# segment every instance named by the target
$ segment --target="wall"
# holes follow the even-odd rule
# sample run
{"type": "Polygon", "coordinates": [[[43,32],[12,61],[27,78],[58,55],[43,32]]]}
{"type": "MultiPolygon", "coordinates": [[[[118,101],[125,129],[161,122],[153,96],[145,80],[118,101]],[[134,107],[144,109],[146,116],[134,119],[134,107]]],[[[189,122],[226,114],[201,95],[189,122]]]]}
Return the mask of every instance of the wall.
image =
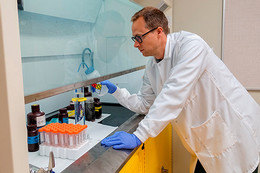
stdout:
{"type": "MultiPolygon", "coordinates": [[[[222,1],[216,0],[206,1],[208,0],[198,0],[194,1],[190,0],[173,0],[173,15],[172,19],[173,29],[174,32],[184,30],[195,33],[201,36],[213,49],[216,54],[221,58],[221,42],[222,34],[221,36],[222,22],[222,1]]],[[[186,150],[181,143],[180,140],[175,131],[174,130],[173,137],[173,173],[189,173],[189,163],[191,158],[189,153],[186,150]]]]}

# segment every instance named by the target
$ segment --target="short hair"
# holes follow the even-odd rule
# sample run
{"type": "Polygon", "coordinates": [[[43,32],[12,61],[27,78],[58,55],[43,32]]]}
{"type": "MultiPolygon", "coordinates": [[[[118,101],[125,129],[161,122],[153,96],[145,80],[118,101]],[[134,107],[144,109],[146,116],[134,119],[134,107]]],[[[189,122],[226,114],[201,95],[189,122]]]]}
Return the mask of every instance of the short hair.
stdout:
{"type": "Polygon", "coordinates": [[[163,31],[166,35],[169,34],[168,21],[164,13],[158,9],[153,7],[144,7],[144,8],[134,14],[131,19],[132,22],[136,21],[138,18],[143,17],[144,20],[146,24],[145,28],[152,29],[156,27],[162,27],[163,29],[163,31]]]}

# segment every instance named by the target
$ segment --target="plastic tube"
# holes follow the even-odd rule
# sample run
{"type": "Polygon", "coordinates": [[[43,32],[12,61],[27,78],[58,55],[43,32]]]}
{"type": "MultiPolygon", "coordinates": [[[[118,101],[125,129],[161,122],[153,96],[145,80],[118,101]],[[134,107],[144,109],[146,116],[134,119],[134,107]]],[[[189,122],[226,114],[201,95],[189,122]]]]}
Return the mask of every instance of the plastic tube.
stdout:
{"type": "Polygon", "coordinates": [[[39,130],[39,131],[42,136],[42,142],[44,139],[44,144],[56,147],[75,148],[80,146],[81,144],[87,140],[87,132],[86,134],[87,125],[83,125],[77,124],[78,125],[73,124],[59,123],[52,123],[39,130]]]}
{"type": "Polygon", "coordinates": [[[45,129],[45,144],[47,145],[51,145],[50,140],[50,129],[51,128],[47,127],[45,129]]]}
{"type": "Polygon", "coordinates": [[[42,128],[41,128],[38,130],[40,138],[39,143],[42,144],[45,142],[45,131],[43,130],[45,130],[43,126],[42,128]]]}
{"type": "Polygon", "coordinates": [[[69,140],[69,146],[67,147],[71,148],[74,148],[74,138],[73,140],[74,137],[73,130],[69,129],[71,130],[68,130],[69,140]]]}
{"type": "Polygon", "coordinates": [[[58,146],[59,143],[58,138],[58,129],[55,127],[54,126],[52,133],[53,139],[52,137],[53,145],[54,146],[58,146]]]}

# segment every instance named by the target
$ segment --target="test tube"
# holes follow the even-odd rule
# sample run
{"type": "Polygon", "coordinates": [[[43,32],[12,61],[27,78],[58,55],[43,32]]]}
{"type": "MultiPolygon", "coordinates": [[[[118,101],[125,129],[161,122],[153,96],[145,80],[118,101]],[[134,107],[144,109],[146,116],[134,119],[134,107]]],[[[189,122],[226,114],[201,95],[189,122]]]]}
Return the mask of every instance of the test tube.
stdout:
{"type": "Polygon", "coordinates": [[[44,135],[45,133],[45,144],[47,145],[51,145],[50,140],[50,128],[46,126],[45,131],[44,135]]]}
{"type": "Polygon", "coordinates": [[[45,134],[44,127],[43,127],[38,130],[38,131],[40,135],[39,134],[40,138],[40,144],[43,144],[45,141],[45,134]]]}
{"type": "Polygon", "coordinates": [[[73,148],[74,146],[74,138],[73,140],[74,136],[73,131],[74,130],[70,129],[68,131],[69,144],[69,148],[73,148]]]}
{"type": "Polygon", "coordinates": [[[87,134],[87,125],[84,125],[83,136],[83,141],[87,141],[87,137],[88,139],[87,134]]]}
{"type": "Polygon", "coordinates": [[[77,127],[75,127],[73,128],[74,134],[74,138],[75,140],[74,139],[75,148],[77,148],[79,144],[79,136],[77,127]]]}
{"type": "Polygon", "coordinates": [[[82,125],[78,124],[76,126],[77,130],[78,140],[78,145],[79,145],[83,142],[82,129],[82,125]]]}
{"type": "Polygon", "coordinates": [[[64,137],[65,139],[65,129],[61,127],[59,130],[59,146],[64,147],[65,146],[65,142],[64,137]]]}
{"type": "Polygon", "coordinates": [[[64,141],[64,146],[67,147],[69,146],[69,137],[68,132],[65,128],[64,141]]]}
{"type": "Polygon", "coordinates": [[[84,127],[80,127],[79,134],[79,144],[82,144],[83,142],[83,133],[84,127]]]}
{"type": "Polygon", "coordinates": [[[52,139],[53,143],[52,142],[53,145],[54,146],[58,146],[58,131],[57,127],[54,127],[52,131],[52,135],[53,139],[52,137],[53,141],[52,139]]]}

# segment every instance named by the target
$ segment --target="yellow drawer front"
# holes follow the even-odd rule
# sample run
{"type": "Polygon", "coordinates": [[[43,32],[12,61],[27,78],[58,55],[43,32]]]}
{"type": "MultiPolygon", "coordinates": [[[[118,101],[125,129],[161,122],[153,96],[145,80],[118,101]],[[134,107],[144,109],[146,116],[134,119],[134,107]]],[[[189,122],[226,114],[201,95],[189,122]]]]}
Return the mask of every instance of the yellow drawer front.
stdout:
{"type": "Polygon", "coordinates": [[[142,145],[144,144],[140,145],[136,152],[135,153],[128,161],[120,171],[120,173],[144,173],[144,150],[142,150],[142,145]]]}
{"type": "Polygon", "coordinates": [[[145,143],[145,173],[160,173],[162,169],[162,168],[167,169],[169,173],[172,172],[172,127],[170,123],[157,137],[153,138],[149,138],[145,143]]]}

